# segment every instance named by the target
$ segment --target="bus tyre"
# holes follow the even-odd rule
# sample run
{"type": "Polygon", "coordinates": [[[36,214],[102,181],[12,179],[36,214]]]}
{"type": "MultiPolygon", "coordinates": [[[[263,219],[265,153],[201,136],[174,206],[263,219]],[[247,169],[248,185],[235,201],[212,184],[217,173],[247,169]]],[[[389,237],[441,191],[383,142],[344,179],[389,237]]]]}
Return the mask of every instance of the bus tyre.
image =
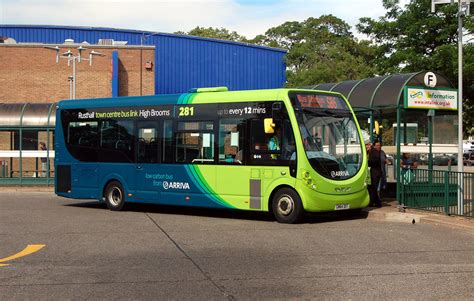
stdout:
{"type": "Polygon", "coordinates": [[[305,212],[300,198],[298,194],[292,189],[288,188],[282,188],[277,191],[273,197],[272,202],[272,210],[275,217],[278,222],[291,224],[300,222],[303,218],[305,212]]]}
{"type": "Polygon", "coordinates": [[[122,210],[125,204],[125,196],[123,187],[120,182],[115,181],[111,181],[106,187],[104,195],[105,197],[105,201],[107,205],[108,208],[113,211],[118,211],[122,210]]]}

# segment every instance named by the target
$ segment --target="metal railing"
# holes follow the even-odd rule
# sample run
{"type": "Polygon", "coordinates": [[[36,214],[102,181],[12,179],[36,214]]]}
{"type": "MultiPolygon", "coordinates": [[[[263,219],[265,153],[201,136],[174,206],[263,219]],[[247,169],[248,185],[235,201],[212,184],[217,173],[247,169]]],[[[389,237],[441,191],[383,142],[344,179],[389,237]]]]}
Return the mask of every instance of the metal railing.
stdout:
{"type": "Polygon", "coordinates": [[[434,211],[450,215],[460,215],[468,217],[474,217],[474,173],[461,172],[439,170],[417,169],[401,169],[399,185],[400,191],[400,198],[399,203],[404,206],[412,208],[434,211]]]}

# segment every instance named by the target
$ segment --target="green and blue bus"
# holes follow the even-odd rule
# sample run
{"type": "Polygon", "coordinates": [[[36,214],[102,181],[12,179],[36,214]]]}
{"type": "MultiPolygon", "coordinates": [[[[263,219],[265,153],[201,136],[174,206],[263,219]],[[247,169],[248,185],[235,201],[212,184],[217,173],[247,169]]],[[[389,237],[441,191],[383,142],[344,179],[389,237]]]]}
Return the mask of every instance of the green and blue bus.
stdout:
{"type": "Polygon", "coordinates": [[[57,106],[55,153],[55,191],[57,195],[70,198],[88,198],[104,201],[110,210],[122,210],[127,203],[143,203],[266,211],[272,212],[277,221],[285,223],[299,222],[305,213],[363,208],[369,204],[367,189],[367,155],[357,120],[347,100],[338,93],[299,89],[285,89],[229,91],[224,87],[194,89],[185,94],[60,101],[57,106]]]}

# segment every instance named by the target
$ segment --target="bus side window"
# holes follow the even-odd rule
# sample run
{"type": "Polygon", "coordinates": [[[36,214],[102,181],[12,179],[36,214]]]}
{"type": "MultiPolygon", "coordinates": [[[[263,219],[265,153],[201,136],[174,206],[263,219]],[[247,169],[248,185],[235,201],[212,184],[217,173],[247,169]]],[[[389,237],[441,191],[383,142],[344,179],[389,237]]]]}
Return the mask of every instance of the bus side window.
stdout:
{"type": "Polygon", "coordinates": [[[244,164],[244,142],[245,124],[244,120],[238,119],[221,119],[219,125],[219,164],[244,164]]]}
{"type": "Polygon", "coordinates": [[[78,160],[88,162],[92,162],[97,160],[97,155],[98,149],[97,149],[99,137],[99,123],[96,121],[90,121],[86,122],[69,122],[67,129],[65,142],[69,150],[74,157],[78,160]]]}
{"type": "Polygon", "coordinates": [[[158,149],[157,130],[156,125],[152,122],[138,122],[138,128],[137,159],[137,163],[156,163],[158,155],[158,149]]]}
{"type": "Polygon", "coordinates": [[[214,163],[214,141],[213,122],[209,121],[194,121],[190,122],[179,122],[177,130],[175,135],[176,139],[176,162],[179,163],[205,164],[214,163]]]}
{"type": "Polygon", "coordinates": [[[98,129],[98,122],[95,121],[91,122],[69,122],[68,132],[67,143],[77,146],[82,145],[80,146],[87,147],[97,147],[98,129]]]}
{"type": "Polygon", "coordinates": [[[135,161],[134,154],[134,143],[135,139],[134,130],[134,125],[132,120],[106,120],[101,122],[101,135],[99,155],[99,162],[123,162],[129,163],[135,161]]]}

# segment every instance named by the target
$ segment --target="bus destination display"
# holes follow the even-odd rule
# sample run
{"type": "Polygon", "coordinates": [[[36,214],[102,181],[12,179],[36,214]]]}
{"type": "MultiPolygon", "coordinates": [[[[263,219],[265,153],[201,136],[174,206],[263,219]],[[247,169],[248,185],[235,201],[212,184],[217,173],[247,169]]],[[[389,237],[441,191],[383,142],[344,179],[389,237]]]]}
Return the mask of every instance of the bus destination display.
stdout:
{"type": "Polygon", "coordinates": [[[340,98],[336,96],[329,95],[315,94],[296,94],[296,97],[302,108],[309,108],[332,109],[347,109],[345,102],[340,98]]]}

